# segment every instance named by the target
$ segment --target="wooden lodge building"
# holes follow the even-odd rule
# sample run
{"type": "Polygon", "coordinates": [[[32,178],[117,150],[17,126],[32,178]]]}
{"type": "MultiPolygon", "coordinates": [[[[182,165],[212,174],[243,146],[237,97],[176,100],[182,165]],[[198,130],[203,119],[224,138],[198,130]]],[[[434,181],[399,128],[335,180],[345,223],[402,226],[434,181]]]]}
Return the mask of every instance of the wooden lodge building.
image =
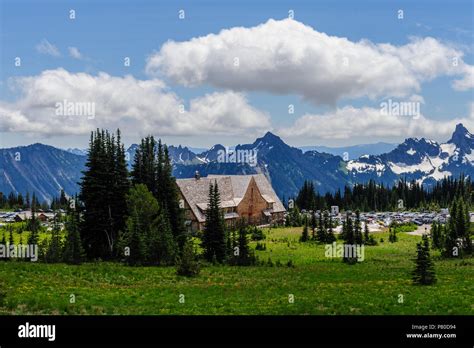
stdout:
{"type": "Polygon", "coordinates": [[[180,201],[181,207],[185,209],[185,218],[188,228],[193,231],[204,229],[205,217],[205,212],[207,208],[209,199],[209,189],[210,183],[217,182],[219,190],[221,203],[220,206],[223,211],[224,218],[227,226],[232,227],[242,218],[249,224],[258,225],[274,223],[284,223],[284,218],[285,208],[276,194],[268,180],[263,174],[243,175],[210,175],[206,177],[201,177],[197,172],[194,178],[186,179],[177,179],[176,181],[180,191],[180,201]]]}

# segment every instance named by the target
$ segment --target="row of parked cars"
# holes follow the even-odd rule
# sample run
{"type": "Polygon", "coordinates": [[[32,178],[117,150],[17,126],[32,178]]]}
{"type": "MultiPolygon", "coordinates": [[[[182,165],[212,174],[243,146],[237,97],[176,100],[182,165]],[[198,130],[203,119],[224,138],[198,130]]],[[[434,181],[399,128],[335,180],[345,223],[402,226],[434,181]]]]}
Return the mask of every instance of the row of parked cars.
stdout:
{"type": "MultiPolygon", "coordinates": [[[[361,221],[365,221],[369,223],[376,223],[387,226],[394,222],[399,223],[409,223],[411,222],[419,226],[426,224],[432,224],[434,221],[442,224],[446,223],[446,222],[449,217],[449,213],[447,209],[441,209],[440,212],[388,212],[361,212],[360,217],[361,221]]],[[[341,212],[343,213],[331,214],[332,219],[340,223],[346,218],[346,212],[341,212]]],[[[316,217],[319,218],[320,211],[319,210],[315,212],[316,217]]],[[[353,217],[355,216],[355,212],[347,211],[353,217]]],[[[471,217],[474,218],[474,213],[471,213],[471,217]]],[[[311,212],[306,212],[302,212],[311,214],[311,212]]]]}

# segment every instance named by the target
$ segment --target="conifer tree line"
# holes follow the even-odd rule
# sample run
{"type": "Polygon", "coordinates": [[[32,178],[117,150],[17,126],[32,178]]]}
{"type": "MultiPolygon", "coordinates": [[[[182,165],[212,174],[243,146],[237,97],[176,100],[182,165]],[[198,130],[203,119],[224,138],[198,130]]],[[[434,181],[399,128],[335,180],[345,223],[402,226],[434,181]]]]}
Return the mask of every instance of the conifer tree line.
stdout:
{"type": "Polygon", "coordinates": [[[345,186],[342,193],[340,189],[332,193],[329,192],[322,195],[314,189],[314,184],[310,181],[305,181],[298,194],[295,200],[297,207],[301,210],[323,210],[335,205],[345,210],[376,211],[389,211],[399,209],[399,200],[403,200],[403,209],[436,209],[449,207],[455,197],[461,196],[469,207],[474,201],[474,183],[462,174],[458,178],[446,177],[430,187],[426,187],[413,180],[409,182],[403,179],[391,187],[382,184],[378,184],[372,180],[367,183],[359,184],[352,186],[345,186]]]}
{"type": "MultiPolygon", "coordinates": [[[[85,259],[85,255],[80,234],[80,225],[81,221],[80,214],[76,206],[78,203],[78,196],[70,198],[70,203],[66,207],[67,211],[64,220],[60,213],[56,214],[53,220],[52,227],[51,236],[42,240],[39,244],[39,257],[43,262],[52,263],[64,262],[69,264],[80,265],[85,259]],[[64,221],[65,229],[65,237],[61,234],[60,221],[64,221]]],[[[37,229],[31,231],[28,244],[38,244],[39,241],[37,229]]],[[[32,211],[32,220],[34,220],[34,214],[32,211]]]]}
{"type": "MultiPolygon", "coordinates": [[[[39,233],[42,228],[36,214],[36,209],[34,205],[31,208],[31,218],[27,220],[24,227],[20,231],[20,235],[17,244],[22,245],[26,244],[33,245],[38,245],[39,260],[43,262],[50,263],[64,262],[70,264],[81,264],[85,257],[81,240],[79,227],[80,221],[80,215],[78,210],[72,208],[77,202],[77,196],[70,199],[71,204],[67,206],[67,211],[65,217],[58,212],[53,219],[50,237],[43,239],[40,243],[39,233]],[[28,239],[24,240],[22,234],[24,230],[29,231],[28,239]],[[61,224],[64,224],[65,234],[61,230],[61,224]]],[[[10,232],[8,242],[6,240],[4,232],[1,244],[14,244],[12,231],[13,229],[11,225],[7,228],[10,232]]]]}
{"type": "MultiPolygon", "coordinates": [[[[320,214],[318,220],[313,213],[310,226],[308,223],[309,220],[306,216],[304,226],[300,240],[301,242],[310,241],[315,241],[322,244],[330,244],[337,240],[333,230],[335,226],[331,215],[326,211],[320,214]],[[308,231],[310,227],[312,231],[308,231]]],[[[338,237],[347,244],[358,244],[375,245],[377,244],[373,236],[369,234],[368,225],[364,223],[364,232],[362,229],[362,225],[360,217],[360,212],[357,210],[353,219],[352,214],[346,213],[345,219],[342,222],[342,230],[338,237]]]]}
{"type": "Polygon", "coordinates": [[[470,225],[470,217],[468,207],[462,196],[458,196],[453,201],[449,209],[450,217],[445,225],[435,222],[432,225],[430,234],[433,248],[440,250],[443,257],[451,258],[472,255],[473,250],[470,225]]]}
{"type": "MultiPolygon", "coordinates": [[[[331,243],[336,240],[335,236],[333,231],[334,225],[332,218],[327,212],[322,213],[324,214],[320,214],[318,220],[312,213],[310,228],[311,226],[311,240],[319,242],[324,244],[331,243]]],[[[302,237],[300,241],[304,241],[302,237]]],[[[306,224],[304,228],[307,228],[306,224]]]]}
{"type": "Polygon", "coordinates": [[[47,209],[51,206],[45,201],[40,203],[34,192],[31,197],[29,192],[27,191],[25,195],[21,193],[16,194],[15,192],[11,192],[6,196],[0,191],[0,209],[30,209],[33,205],[37,209],[47,209]]]}
{"type": "Polygon", "coordinates": [[[23,210],[31,209],[33,205],[37,210],[39,209],[46,210],[50,209],[55,210],[62,209],[66,209],[69,200],[68,199],[63,189],[61,189],[59,196],[53,198],[51,203],[44,201],[40,203],[34,192],[31,196],[28,190],[24,196],[20,193],[10,192],[7,197],[0,191],[0,209],[25,209],[23,210]]]}
{"type": "Polygon", "coordinates": [[[172,166],[167,147],[149,136],[142,140],[135,154],[131,172],[127,169],[124,146],[121,142],[119,129],[115,135],[103,130],[91,133],[90,147],[80,193],[82,219],[80,228],[84,249],[88,259],[125,259],[130,265],[169,265],[174,264],[182,249],[186,240],[184,221],[178,199],[178,189],[172,173],[172,166]]]}
{"type": "MultiPolygon", "coordinates": [[[[349,248],[344,248],[343,262],[350,264],[355,264],[358,258],[356,246],[367,245],[377,245],[377,243],[372,235],[369,235],[368,225],[366,223],[363,231],[360,216],[360,212],[356,210],[354,218],[350,213],[347,212],[345,218],[342,222],[342,229],[338,237],[349,248]]],[[[326,211],[320,215],[316,221],[315,215],[312,213],[311,226],[311,238],[309,237],[308,224],[308,218],[305,216],[305,222],[302,234],[300,238],[300,242],[313,241],[322,244],[330,244],[336,241],[336,237],[333,231],[334,226],[331,215],[326,211]]]]}

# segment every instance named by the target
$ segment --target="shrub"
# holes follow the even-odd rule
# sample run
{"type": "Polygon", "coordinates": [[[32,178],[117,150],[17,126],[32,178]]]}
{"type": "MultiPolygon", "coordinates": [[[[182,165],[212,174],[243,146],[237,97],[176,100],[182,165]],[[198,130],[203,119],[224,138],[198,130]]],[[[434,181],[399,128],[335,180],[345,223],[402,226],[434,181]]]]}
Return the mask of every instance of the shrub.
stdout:
{"type": "MultiPolygon", "coordinates": [[[[374,246],[378,244],[374,237],[371,235],[370,234],[367,240],[365,240],[365,244],[369,246],[374,246]]],[[[380,241],[383,242],[383,239],[380,241]]]]}
{"type": "Polygon", "coordinates": [[[251,239],[254,241],[258,241],[263,240],[266,238],[264,233],[262,229],[260,229],[255,226],[251,234],[251,239]]]}
{"type": "Polygon", "coordinates": [[[389,241],[390,243],[394,243],[397,242],[398,239],[396,235],[396,231],[395,228],[390,228],[389,231],[389,241]]]}
{"type": "Polygon", "coordinates": [[[189,277],[193,277],[198,275],[200,271],[200,265],[193,247],[192,243],[189,239],[186,240],[184,245],[182,254],[178,261],[177,271],[177,275],[189,277]]]}

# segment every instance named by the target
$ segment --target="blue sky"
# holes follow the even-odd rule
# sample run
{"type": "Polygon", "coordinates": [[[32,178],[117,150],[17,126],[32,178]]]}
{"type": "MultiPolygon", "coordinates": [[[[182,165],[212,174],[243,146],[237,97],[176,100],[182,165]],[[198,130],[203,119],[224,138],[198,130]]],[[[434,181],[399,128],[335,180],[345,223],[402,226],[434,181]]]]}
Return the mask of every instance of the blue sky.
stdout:
{"type": "MultiPolygon", "coordinates": [[[[245,121],[248,128],[235,126],[236,119],[229,120],[229,133],[221,124],[214,132],[211,126],[193,133],[194,124],[181,131],[179,126],[164,126],[166,115],[155,124],[152,120],[144,121],[142,129],[128,133],[124,130],[126,143],[137,142],[139,135],[150,132],[170,143],[197,146],[209,146],[215,143],[230,145],[249,141],[269,130],[281,135],[288,143],[296,145],[327,145],[334,146],[381,141],[396,142],[408,135],[432,137],[439,141],[446,140],[447,131],[435,130],[440,127],[451,127],[450,120],[469,118],[474,97],[472,88],[452,88],[453,81],[463,77],[443,71],[435,61],[432,75],[415,69],[412,74],[418,79],[419,88],[407,88],[404,95],[389,91],[383,95],[373,96],[374,86],[370,86],[366,94],[359,95],[339,93],[333,102],[325,103],[310,97],[298,88],[278,92],[279,88],[258,81],[258,68],[262,62],[255,61],[256,81],[237,81],[235,87],[225,77],[226,71],[219,70],[222,76],[201,80],[196,84],[190,83],[184,71],[186,66],[179,67],[172,57],[151,74],[146,70],[148,58],[159,54],[164,44],[169,41],[180,43],[235,27],[252,28],[267,23],[268,19],[285,20],[289,10],[295,11],[294,20],[317,32],[344,39],[356,44],[365,39],[372,45],[388,44],[399,48],[410,43],[411,38],[433,38],[442,45],[462,53],[462,65],[469,67],[474,64],[473,1],[219,1],[19,1],[1,0],[1,25],[0,100],[8,111],[3,110],[0,147],[30,144],[37,141],[63,147],[85,147],[87,143],[86,126],[81,122],[81,132],[62,130],[55,133],[56,120],[45,130],[18,124],[11,120],[19,112],[32,121],[43,111],[36,108],[34,98],[44,100],[38,87],[39,82],[17,83],[11,81],[24,77],[38,78],[44,71],[63,69],[69,74],[83,73],[95,77],[101,72],[120,79],[129,74],[139,81],[158,79],[165,84],[163,91],[177,95],[188,110],[190,100],[201,98],[207,94],[232,92],[241,94],[245,99],[244,112],[250,107],[257,110],[254,119],[245,121]],[[380,109],[379,104],[388,98],[401,101],[412,100],[423,99],[422,113],[428,125],[417,129],[427,129],[426,135],[421,131],[404,132],[403,127],[414,129],[413,124],[399,125],[400,131],[394,133],[379,131],[361,133],[355,129],[353,134],[334,132],[334,137],[319,134],[317,125],[300,132],[294,132],[307,122],[327,122],[327,127],[337,127],[337,121],[331,126],[331,117],[347,117],[337,111],[346,107],[380,109]],[[46,52],[38,47],[42,42],[51,45],[56,51],[46,52]],[[183,70],[172,75],[163,71],[165,67],[183,70]],[[79,51],[80,57],[72,57],[69,51],[72,46],[79,51]],[[123,63],[124,57],[131,57],[131,66],[125,67],[123,63]],[[294,104],[295,114],[288,114],[288,104],[294,104]],[[178,19],[178,10],[185,10],[185,19],[178,19]],[[15,57],[21,57],[21,68],[14,65],[15,57]],[[77,16],[74,20],[68,19],[71,8],[77,16]],[[30,98],[24,98],[27,88],[32,88],[30,98]],[[403,10],[403,20],[396,17],[399,9],[403,10]],[[263,127],[252,127],[261,121],[265,121],[263,127]],[[295,123],[303,115],[309,116],[295,123]]],[[[100,100],[96,120],[89,124],[91,130],[100,124],[100,100]]],[[[58,88],[57,99],[63,101],[62,88],[58,88]]],[[[208,105],[200,101],[199,110],[207,110],[208,105]]],[[[210,66],[204,73],[211,75],[216,73],[210,66]]],[[[215,123],[226,121],[209,118],[206,122],[215,123]]],[[[283,43],[292,46],[291,35],[283,43]]],[[[378,68],[367,63],[366,71],[378,68]]],[[[128,120],[123,125],[142,123],[128,120]]],[[[109,119],[103,126],[114,125],[109,119]]],[[[328,80],[335,73],[328,70],[328,80]]],[[[202,43],[196,50],[197,55],[203,47],[202,43]]],[[[250,59],[259,60],[258,53],[250,59]]],[[[278,69],[272,78],[278,79],[278,69]]],[[[154,117],[141,114],[135,117],[154,117]]],[[[112,109],[121,111],[122,105],[112,109]]],[[[387,78],[387,83],[398,83],[387,78]]],[[[326,70],[317,70],[324,74],[326,70]]]]}

